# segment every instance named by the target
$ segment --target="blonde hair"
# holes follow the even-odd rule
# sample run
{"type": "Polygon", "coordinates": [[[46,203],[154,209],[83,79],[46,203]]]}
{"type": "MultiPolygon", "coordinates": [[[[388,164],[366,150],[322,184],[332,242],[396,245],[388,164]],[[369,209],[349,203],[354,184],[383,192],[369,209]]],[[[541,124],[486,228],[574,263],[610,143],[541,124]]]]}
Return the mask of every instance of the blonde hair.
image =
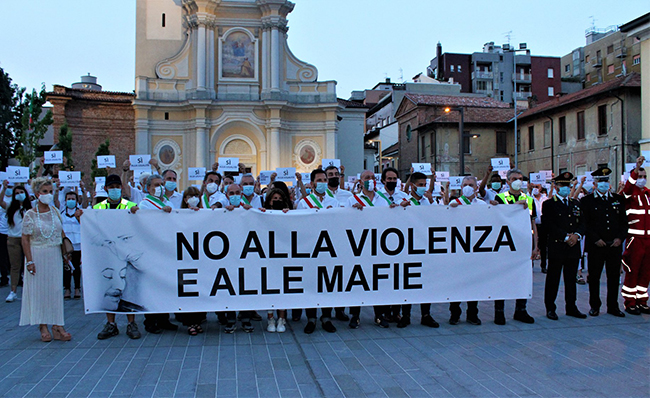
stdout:
{"type": "Polygon", "coordinates": [[[31,184],[32,191],[34,194],[38,193],[43,186],[48,185],[52,185],[52,181],[49,179],[45,177],[37,177],[39,178],[32,179],[31,184]]]}

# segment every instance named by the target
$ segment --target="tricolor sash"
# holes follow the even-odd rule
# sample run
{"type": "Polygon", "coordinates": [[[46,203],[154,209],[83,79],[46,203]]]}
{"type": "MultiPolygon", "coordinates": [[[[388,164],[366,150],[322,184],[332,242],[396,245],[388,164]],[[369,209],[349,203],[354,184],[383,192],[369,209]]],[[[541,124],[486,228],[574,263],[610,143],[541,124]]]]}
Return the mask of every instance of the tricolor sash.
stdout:
{"type": "Polygon", "coordinates": [[[159,199],[151,195],[147,195],[144,200],[148,201],[149,202],[155,207],[159,209],[163,209],[166,205],[159,199]]]}
{"type": "Polygon", "coordinates": [[[303,198],[307,204],[310,208],[319,208],[317,209],[323,208],[323,206],[318,198],[312,193],[307,196],[303,198]]]}

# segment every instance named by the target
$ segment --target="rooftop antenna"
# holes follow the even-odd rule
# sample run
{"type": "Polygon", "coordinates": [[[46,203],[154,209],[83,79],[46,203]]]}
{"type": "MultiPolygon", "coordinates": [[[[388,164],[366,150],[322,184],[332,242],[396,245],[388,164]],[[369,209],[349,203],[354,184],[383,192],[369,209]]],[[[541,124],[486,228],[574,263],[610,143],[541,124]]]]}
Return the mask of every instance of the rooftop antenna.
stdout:
{"type": "Polygon", "coordinates": [[[509,31],[504,33],[504,35],[507,40],[508,44],[510,44],[512,36],[513,31],[511,30],[509,31]]]}
{"type": "Polygon", "coordinates": [[[596,26],[596,20],[594,16],[590,16],[589,18],[591,19],[591,30],[595,30],[596,26]]]}
{"type": "Polygon", "coordinates": [[[403,69],[401,68],[399,68],[400,76],[400,82],[403,83],[404,83],[403,74],[403,69]]]}

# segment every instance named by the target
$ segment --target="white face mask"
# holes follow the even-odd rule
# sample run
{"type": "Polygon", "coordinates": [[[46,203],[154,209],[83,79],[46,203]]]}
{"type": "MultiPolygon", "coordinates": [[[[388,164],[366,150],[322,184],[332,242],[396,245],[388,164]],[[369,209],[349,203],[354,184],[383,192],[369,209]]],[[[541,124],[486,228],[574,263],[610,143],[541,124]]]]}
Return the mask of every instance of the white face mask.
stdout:
{"type": "Polygon", "coordinates": [[[520,190],[522,188],[523,182],[520,180],[514,180],[510,185],[511,188],[516,191],[520,190]]]}
{"type": "Polygon", "coordinates": [[[462,195],[468,198],[475,194],[475,189],[471,186],[465,186],[462,189],[462,195]]]}
{"type": "Polygon", "coordinates": [[[374,180],[368,180],[364,182],[364,184],[365,188],[369,191],[374,191],[376,185],[374,180]]]}
{"type": "Polygon", "coordinates": [[[46,205],[50,205],[52,203],[53,199],[53,195],[51,194],[40,194],[38,198],[40,202],[46,205]]]}
{"type": "Polygon", "coordinates": [[[538,188],[534,188],[532,189],[532,193],[534,196],[538,196],[540,193],[539,189],[538,188]]]}
{"type": "Polygon", "coordinates": [[[164,194],[164,186],[161,185],[161,186],[156,187],[154,192],[154,196],[157,197],[162,197],[164,194]]]}
{"type": "Polygon", "coordinates": [[[218,187],[219,186],[215,183],[210,183],[206,185],[206,191],[211,194],[212,194],[217,191],[218,187]]]}
{"type": "Polygon", "coordinates": [[[197,204],[198,206],[200,200],[199,199],[198,197],[191,197],[187,199],[187,202],[190,207],[197,207],[197,204]]]}
{"type": "Polygon", "coordinates": [[[636,186],[640,188],[644,188],[646,186],[647,180],[646,178],[641,179],[640,177],[636,182],[636,186]]]}

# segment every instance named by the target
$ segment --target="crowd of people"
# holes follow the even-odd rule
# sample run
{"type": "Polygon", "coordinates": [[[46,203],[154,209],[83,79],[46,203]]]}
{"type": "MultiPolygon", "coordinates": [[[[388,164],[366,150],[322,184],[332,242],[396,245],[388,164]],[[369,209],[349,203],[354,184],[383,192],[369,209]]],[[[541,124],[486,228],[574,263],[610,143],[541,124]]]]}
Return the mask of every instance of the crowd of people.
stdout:
{"type": "MultiPolygon", "coordinates": [[[[436,174],[426,175],[412,170],[405,182],[401,181],[397,169],[385,167],[378,182],[373,171],[363,171],[353,185],[346,184],[343,166],[313,169],[307,182],[296,172],[296,183],[290,187],[272,175],[270,183],[262,188],[260,178],[246,173],[242,164],[239,173],[219,173],[217,162],[205,174],[202,184],[179,190],[177,173],[173,170],[161,170],[156,160],[151,161],[153,173],[143,173],[133,182],[129,161],[124,162],[120,175],[111,169],[102,189],[86,190],[83,183],[74,188],[62,187],[55,167],[48,176],[35,177],[29,185],[2,183],[0,196],[0,286],[12,285],[6,300],[9,304],[18,298],[18,287],[23,285],[20,325],[38,325],[42,341],[70,340],[71,336],[64,328],[64,300],[81,299],[81,246],[80,225],[86,208],[136,212],[140,209],[153,209],[168,213],[175,209],[207,210],[224,207],[227,211],[325,209],[348,207],[371,212],[369,208],[443,205],[453,208],[470,205],[521,205],[530,212],[533,248],[530,259],[540,259],[541,271],[546,274],[544,297],[547,319],[558,320],[556,303],[561,277],[564,281],[565,315],[582,319],[588,316],[576,307],[577,284],[585,284],[582,272],[588,272],[590,316],[598,316],[601,310],[600,281],[603,268],[607,279],[606,312],[619,318],[626,315],[618,306],[619,290],[624,299],[624,311],[631,315],[650,314],[647,289],[650,282],[650,190],[646,188],[647,174],[643,166],[645,159],[640,156],[628,179],[615,188],[610,185],[611,168],[601,167],[591,173],[594,181],[578,180],[569,172],[560,173],[548,184],[533,184],[516,167],[508,171],[505,180],[490,167],[482,178],[465,175],[459,190],[449,189],[449,182],[436,191],[436,174]],[[63,250],[63,241],[68,239],[71,249],[63,250]],[[625,276],[621,291],[619,287],[622,272],[625,276]]],[[[360,326],[360,307],[350,307],[348,316],[344,308],[322,308],[320,318],[316,308],[304,309],[307,320],[304,333],[313,333],[319,320],[323,331],[337,332],[332,318],[345,322],[354,330],[360,326]]],[[[411,304],[373,306],[376,326],[387,328],[394,322],[399,329],[411,324],[411,304]]],[[[234,333],[238,320],[246,333],[255,330],[252,322],[263,318],[255,311],[229,311],[216,313],[225,333],[234,333]]],[[[170,314],[144,314],[144,327],[147,332],[156,334],[166,330],[178,330],[178,325],[170,322],[170,314]]],[[[128,338],[137,339],[142,335],[135,320],[138,307],[117,298],[114,311],[126,313],[128,338]]],[[[194,336],[202,332],[207,313],[179,313],[174,316],[194,336]]],[[[267,311],[266,331],[283,333],[287,329],[288,310],[267,311]]],[[[115,313],[106,313],[107,321],[97,339],[106,339],[119,334],[115,313]]],[[[534,319],[527,311],[527,299],[517,299],[513,319],[525,323],[534,323],[534,319]]],[[[431,303],[422,303],[420,324],[435,328],[441,325],[431,316],[431,303]]],[[[473,325],[481,325],[477,302],[467,302],[466,321],[473,325]]],[[[504,299],[494,301],[494,322],[500,326],[506,324],[504,299]]],[[[449,325],[459,324],[462,313],[461,302],[449,304],[449,325]]],[[[124,275],[112,275],[116,298],[123,287],[124,275]]],[[[291,320],[300,321],[303,310],[291,308],[291,320]]]]}

